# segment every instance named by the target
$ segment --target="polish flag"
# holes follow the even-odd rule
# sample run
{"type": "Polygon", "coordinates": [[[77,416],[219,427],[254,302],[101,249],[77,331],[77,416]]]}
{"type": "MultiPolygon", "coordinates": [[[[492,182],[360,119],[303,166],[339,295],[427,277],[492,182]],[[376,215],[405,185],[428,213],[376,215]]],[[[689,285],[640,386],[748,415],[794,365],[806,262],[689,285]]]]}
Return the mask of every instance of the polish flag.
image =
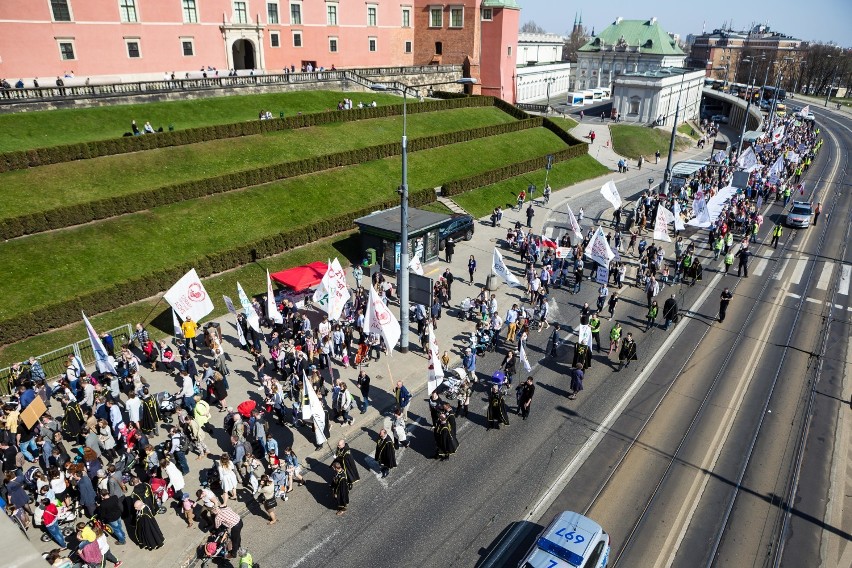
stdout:
{"type": "Polygon", "coordinates": [[[542,246],[554,249],[555,249],[559,248],[556,242],[546,237],[542,237],[541,241],[542,245],[542,246]]]}

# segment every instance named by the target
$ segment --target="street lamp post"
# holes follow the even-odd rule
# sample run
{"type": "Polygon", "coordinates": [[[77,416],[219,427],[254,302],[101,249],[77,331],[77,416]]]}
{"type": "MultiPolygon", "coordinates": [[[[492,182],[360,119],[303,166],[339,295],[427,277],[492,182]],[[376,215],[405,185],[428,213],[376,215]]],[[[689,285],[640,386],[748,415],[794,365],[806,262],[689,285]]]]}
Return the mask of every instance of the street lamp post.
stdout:
{"type": "Polygon", "coordinates": [[[550,77],[546,79],[546,85],[547,105],[546,114],[548,114],[550,110],[550,90],[551,84],[555,82],[555,78],[551,77],[550,77]]]}
{"type": "MultiPolygon", "coordinates": [[[[770,130],[774,124],[778,98],[778,93],[780,89],[781,82],[783,81],[783,75],[786,69],[786,66],[783,66],[780,73],[776,80],[775,88],[769,114],[770,124],[770,130]]],[[[781,63],[794,60],[789,57],[784,57],[781,63]]]]}
{"type": "Polygon", "coordinates": [[[668,192],[671,176],[672,161],[676,137],[676,134],[679,121],[679,114],[681,97],[683,90],[683,86],[686,72],[683,72],[680,84],[680,88],[676,105],[676,110],[670,138],[670,144],[667,158],[667,162],[662,184],[662,191],[664,195],[668,195],[668,192]]]}
{"type": "MultiPolygon", "coordinates": [[[[398,87],[381,83],[375,83],[369,86],[373,91],[392,91],[401,92],[403,96],[403,107],[402,158],[402,177],[401,186],[397,189],[400,196],[400,264],[399,271],[398,292],[400,303],[400,315],[399,319],[401,331],[400,340],[400,352],[407,353],[409,346],[409,262],[408,229],[408,203],[409,199],[408,182],[407,135],[407,90],[412,87],[404,85],[398,87]]],[[[467,84],[474,84],[477,80],[470,78],[463,78],[450,83],[467,84]]]]}
{"type": "MultiPolygon", "coordinates": [[[[751,87],[753,87],[753,79],[752,75],[755,57],[747,58],[747,59],[750,64],[749,79],[749,88],[747,88],[748,100],[740,136],[737,153],[738,159],[741,154],[743,142],[749,114],[752,97],[750,91],[751,87]]],[[[746,59],[742,60],[746,62],[746,59]]]]}

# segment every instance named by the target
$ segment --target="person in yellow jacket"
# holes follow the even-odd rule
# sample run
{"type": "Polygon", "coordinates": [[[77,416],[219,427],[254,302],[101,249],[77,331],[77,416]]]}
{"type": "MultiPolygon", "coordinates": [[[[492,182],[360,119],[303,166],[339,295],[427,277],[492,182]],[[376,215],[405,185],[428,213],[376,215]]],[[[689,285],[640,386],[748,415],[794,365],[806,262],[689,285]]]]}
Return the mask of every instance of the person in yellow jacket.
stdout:
{"type": "Polygon", "coordinates": [[[196,345],[197,323],[193,321],[191,317],[187,317],[185,321],[181,325],[181,330],[185,340],[188,350],[190,347],[193,351],[197,351],[196,345]]]}
{"type": "Polygon", "coordinates": [[[780,224],[776,224],[772,232],[772,238],[771,245],[777,249],[777,245],[779,240],[783,233],[783,229],[780,224]]]}
{"type": "Polygon", "coordinates": [[[729,250],[725,255],[724,259],[725,269],[725,273],[727,274],[734,261],[734,257],[733,252],[729,250]]]}

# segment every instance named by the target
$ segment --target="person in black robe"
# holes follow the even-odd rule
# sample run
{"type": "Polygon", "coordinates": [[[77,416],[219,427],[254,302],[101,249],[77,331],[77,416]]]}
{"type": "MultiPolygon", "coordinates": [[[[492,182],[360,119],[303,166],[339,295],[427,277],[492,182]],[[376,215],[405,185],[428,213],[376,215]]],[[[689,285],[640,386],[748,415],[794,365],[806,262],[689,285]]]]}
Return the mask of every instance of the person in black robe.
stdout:
{"type": "Polygon", "coordinates": [[[158,432],[158,427],[161,419],[156,399],[150,395],[147,387],[143,387],[141,414],[140,427],[143,432],[147,434],[153,432],[156,436],[158,432]]]}
{"type": "Polygon", "coordinates": [[[521,415],[524,420],[528,417],[535,390],[535,386],[532,378],[530,375],[522,384],[517,387],[518,393],[518,407],[517,412],[521,415]]]}
{"type": "Polygon", "coordinates": [[[341,439],[338,442],[335,452],[335,458],[334,462],[339,463],[343,469],[349,482],[350,486],[360,480],[360,476],[357,467],[356,463],[352,455],[351,450],[345,440],[341,439]]]}
{"type": "Polygon", "coordinates": [[[637,349],[635,340],[633,338],[632,333],[628,333],[625,339],[622,340],[621,349],[619,353],[619,364],[618,368],[619,372],[623,368],[629,366],[629,363],[634,360],[638,360],[637,349]]]}
{"type": "Polygon", "coordinates": [[[433,426],[437,423],[437,419],[439,414],[443,408],[444,402],[440,397],[437,391],[433,391],[430,396],[428,400],[430,415],[433,426]]]}
{"type": "Polygon", "coordinates": [[[447,417],[443,412],[441,412],[435,425],[433,430],[437,448],[437,457],[443,461],[449,458],[450,455],[454,454],[457,448],[447,417]]]}
{"type": "Polygon", "coordinates": [[[385,429],[383,429],[379,432],[374,459],[380,464],[381,472],[383,478],[387,477],[390,473],[390,469],[395,468],[397,465],[395,453],[394,442],[385,429]]]}
{"type": "Polygon", "coordinates": [[[345,514],[349,501],[349,493],[350,485],[343,467],[340,462],[336,461],[332,463],[332,467],[334,474],[331,484],[337,507],[337,517],[345,514]]]}
{"type": "Polygon", "coordinates": [[[143,482],[138,478],[134,477],[131,481],[133,488],[131,496],[132,502],[141,501],[151,511],[153,515],[157,514],[159,508],[152,487],[147,483],[143,482]]]}
{"type": "Polygon", "coordinates": [[[448,403],[444,403],[443,412],[446,415],[448,424],[450,425],[450,431],[457,450],[460,445],[457,436],[457,432],[456,417],[452,405],[448,403]]]}
{"type": "Polygon", "coordinates": [[[571,391],[567,398],[572,400],[576,399],[576,394],[583,390],[583,386],[584,372],[582,364],[576,364],[571,371],[571,391]]]}
{"type": "Polygon", "coordinates": [[[508,415],[505,404],[504,397],[497,386],[493,385],[491,390],[487,412],[487,428],[489,431],[492,427],[499,429],[501,423],[505,425],[509,425],[508,415]]]}
{"type": "Polygon", "coordinates": [[[577,342],[575,346],[574,358],[572,363],[573,365],[582,364],[585,369],[591,367],[592,357],[591,349],[587,345],[577,342]]]}
{"type": "Polygon", "coordinates": [[[152,550],[161,548],[165,541],[163,534],[155,518],[151,509],[140,500],[134,502],[135,516],[135,529],[134,534],[136,543],[142,548],[148,550],[152,550]]]}
{"type": "Polygon", "coordinates": [[[63,401],[65,405],[65,413],[62,422],[62,433],[67,439],[74,440],[78,439],[85,423],[83,413],[78,403],[67,398],[63,401]]]}

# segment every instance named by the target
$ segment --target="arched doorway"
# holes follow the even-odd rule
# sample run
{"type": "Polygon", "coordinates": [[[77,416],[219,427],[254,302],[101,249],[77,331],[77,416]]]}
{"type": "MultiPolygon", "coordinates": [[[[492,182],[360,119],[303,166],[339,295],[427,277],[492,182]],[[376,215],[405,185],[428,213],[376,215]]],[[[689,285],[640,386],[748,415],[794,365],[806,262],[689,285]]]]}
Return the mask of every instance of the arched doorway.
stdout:
{"type": "Polygon", "coordinates": [[[255,53],[254,46],[251,41],[244,39],[238,39],[233,43],[232,50],[234,68],[238,70],[245,69],[255,69],[255,53]]]}

